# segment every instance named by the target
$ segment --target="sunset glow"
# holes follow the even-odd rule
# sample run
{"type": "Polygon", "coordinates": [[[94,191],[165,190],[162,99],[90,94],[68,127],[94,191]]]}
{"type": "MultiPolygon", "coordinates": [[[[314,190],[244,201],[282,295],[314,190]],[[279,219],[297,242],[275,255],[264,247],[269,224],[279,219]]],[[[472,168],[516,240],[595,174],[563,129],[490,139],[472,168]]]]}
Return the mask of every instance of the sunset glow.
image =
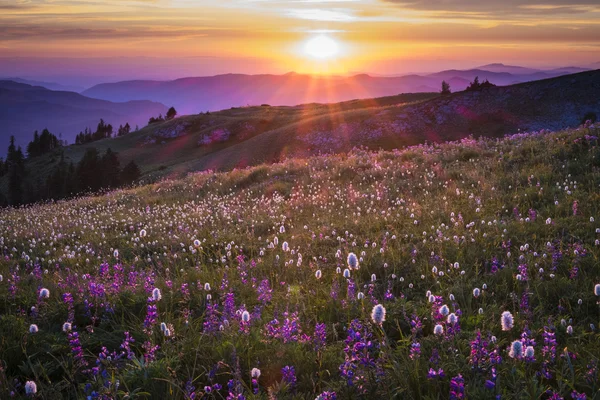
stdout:
{"type": "Polygon", "coordinates": [[[210,75],[230,72],[253,73],[277,73],[294,72],[348,74],[360,72],[390,74],[432,71],[448,68],[470,68],[493,62],[548,68],[561,65],[563,60],[579,65],[597,62],[600,45],[600,6],[596,0],[584,0],[573,3],[558,0],[470,1],[465,0],[449,2],[378,0],[317,0],[295,1],[224,0],[219,2],[192,0],[110,0],[101,2],[84,0],[17,0],[0,6],[0,75],[19,73],[38,76],[40,71],[48,76],[71,75],[67,69],[108,79],[118,79],[129,76],[153,78],[210,75]],[[18,60],[31,57],[47,61],[30,63],[18,60]],[[74,59],[59,66],[53,58],[74,59]]]}

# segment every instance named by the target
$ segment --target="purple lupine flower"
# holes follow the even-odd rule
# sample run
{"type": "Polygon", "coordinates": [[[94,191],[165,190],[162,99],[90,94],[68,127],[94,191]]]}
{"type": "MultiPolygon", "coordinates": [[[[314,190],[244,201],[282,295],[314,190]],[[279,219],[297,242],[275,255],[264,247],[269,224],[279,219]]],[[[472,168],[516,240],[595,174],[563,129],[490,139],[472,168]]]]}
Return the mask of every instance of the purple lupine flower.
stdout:
{"type": "Polygon", "coordinates": [[[317,396],[315,399],[316,400],[337,400],[337,397],[336,392],[331,391],[325,391],[317,396]]]}
{"type": "Polygon", "coordinates": [[[284,366],[281,371],[283,376],[283,381],[287,383],[293,389],[294,389],[297,382],[297,380],[295,372],[295,368],[292,366],[284,366]]]}
{"type": "Polygon", "coordinates": [[[136,357],[134,353],[131,349],[131,344],[135,342],[135,339],[131,337],[130,333],[128,332],[124,332],[125,338],[121,345],[120,346],[124,351],[127,358],[128,359],[130,360],[136,357]]]}
{"type": "Polygon", "coordinates": [[[234,294],[230,292],[225,295],[225,299],[223,303],[223,317],[228,320],[232,319],[235,314],[235,298],[234,294]]]}
{"type": "Polygon", "coordinates": [[[67,321],[70,322],[74,322],[74,306],[73,301],[74,303],[73,297],[71,293],[68,292],[63,294],[63,301],[67,306],[68,312],[68,316],[67,321]]]}
{"type": "Polygon", "coordinates": [[[191,379],[188,379],[185,386],[185,391],[184,395],[186,400],[195,400],[196,398],[196,394],[195,390],[196,388],[194,387],[191,379]]]}
{"type": "Polygon", "coordinates": [[[430,368],[428,374],[427,373],[427,378],[431,380],[434,379],[441,379],[445,378],[445,374],[442,368],[439,368],[437,371],[432,368],[430,368]]]}
{"type": "Polygon", "coordinates": [[[326,343],[327,334],[326,331],[326,324],[324,323],[316,323],[313,338],[314,344],[317,351],[325,347],[326,343]]]}
{"type": "Polygon", "coordinates": [[[263,279],[265,280],[262,280],[257,289],[258,296],[258,300],[264,305],[265,305],[271,301],[272,297],[272,290],[268,279],[263,279]]]}
{"type": "Polygon", "coordinates": [[[552,328],[544,327],[543,339],[544,345],[542,349],[542,356],[544,360],[542,364],[542,368],[541,373],[546,379],[552,379],[553,375],[550,367],[554,364],[556,357],[556,350],[557,342],[555,338],[555,334],[552,328]]]}
{"type": "Polygon", "coordinates": [[[345,362],[339,366],[340,373],[349,386],[355,386],[362,394],[368,389],[364,386],[375,376],[380,376],[383,374],[382,363],[379,352],[379,345],[375,340],[367,325],[363,325],[359,320],[355,319],[350,324],[347,329],[347,336],[344,349],[345,357],[345,362]]]}
{"type": "Polygon", "coordinates": [[[74,360],[74,364],[78,367],[86,367],[88,364],[84,357],[83,353],[83,349],[80,342],[78,332],[72,328],[68,334],[69,343],[74,360]]]}
{"type": "Polygon", "coordinates": [[[571,398],[575,400],[587,400],[587,395],[584,393],[580,393],[575,390],[573,390],[571,394],[571,398]]]}
{"type": "Polygon", "coordinates": [[[144,330],[148,335],[152,335],[153,328],[156,324],[158,320],[158,316],[157,307],[154,302],[153,298],[149,298],[148,301],[146,317],[144,323],[144,330]]]}
{"type": "Polygon", "coordinates": [[[450,384],[450,391],[449,396],[450,400],[456,400],[465,398],[465,393],[464,380],[460,374],[451,379],[450,384]]]}
{"type": "Polygon", "coordinates": [[[585,380],[590,384],[592,384],[598,380],[599,376],[598,360],[597,359],[593,359],[588,363],[587,368],[587,370],[585,376],[585,380]]]}
{"type": "Polygon", "coordinates": [[[144,350],[144,359],[146,364],[148,364],[155,360],[156,356],[156,353],[160,347],[159,345],[154,346],[153,347],[152,342],[148,341],[144,342],[143,346],[142,346],[144,350]]]}
{"type": "Polygon", "coordinates": [[[411,360],[415,360],[419,358],[420,358],[421,352],[421,348],[420,343],[416,342],[411,343],[410,352],[409,356],[411,360]]]}
{"type": "Polygon", "coordinates": [[[219,332],[220,321],[218,315],[218,307],[216,303],[214,304],[208,304],[206,308],[204,321],[203,324],[203,332],[209,334],[215,334],[219,332]]]}
{"type": "Polygon", "coordinates": [[[471,351],[469,359],[469,363],[470,363],[476,371],[482,368],[488,359],[489,354],[487,348],[488,344],[486,340],[482,339],[480,331],[478,331],[475,339],[471,343],[471,351]]]}

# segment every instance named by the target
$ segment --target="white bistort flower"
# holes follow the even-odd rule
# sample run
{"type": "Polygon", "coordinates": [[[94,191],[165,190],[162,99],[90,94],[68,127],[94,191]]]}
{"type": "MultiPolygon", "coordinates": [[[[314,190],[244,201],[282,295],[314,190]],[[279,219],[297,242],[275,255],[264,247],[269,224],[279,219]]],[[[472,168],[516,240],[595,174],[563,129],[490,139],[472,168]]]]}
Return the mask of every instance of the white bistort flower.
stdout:
{"type": "Polygon", "coordinates": [[[37,386],[35,382],[33,381],[27,381],[25,384],[25,393],[28,395],[33,395],[37,393],[37,386]]]}
{"type": "Polygon", "coordinates": [[[504,331],[508,331],[512,329],[514,325],[514,319],[512,315],[509,311],[506,311],[502,313],[501,318],[501,322],[502,330],[504,331]]]}
{"type": "Polygon", "coordinates": [[[386,311],[384,307],[380,304],[378,304],[374,306],[372,310],[371,317],[374,323],[381,325],[385,320],[386,315],[386,311]]]}
{"type": "Polygon", "coordinates": [[[249,322],[250,318],[250,315],[248,311],[244,311],[241,316],[243,322],[249,322]]]}
{"type": "Polygon", "coordinates": [[[347,259],[347,264],[350,269],[358,269],[358,265],[359,265],[357,256],[353,253],[352,252],[348,254],[347,259]]]}
{"type": "Polygon", "coordinates": [[[510,358],[519,358],[522,356],[523,348],[522,342],[518,340],[515,340],[511,345],[509,353],[510,358]]]}
{"type": "Polygon", "coordinates": [[[72,329],[72,324],[68,322],[65,322],[62,327],[63,332],[70,332],[72,329]]]}

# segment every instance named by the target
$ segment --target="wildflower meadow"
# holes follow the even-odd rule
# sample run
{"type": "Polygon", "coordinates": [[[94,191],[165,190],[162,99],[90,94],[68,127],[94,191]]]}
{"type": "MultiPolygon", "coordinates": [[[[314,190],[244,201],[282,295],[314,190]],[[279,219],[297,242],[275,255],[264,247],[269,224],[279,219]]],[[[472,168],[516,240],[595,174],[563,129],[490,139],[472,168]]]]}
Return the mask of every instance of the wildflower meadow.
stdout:
{"type": "Polygon", "coordinates": [[[0,398],[74,399],[600,399],[600,127],[589,125],[567,131],[522,133],[498,139],[474,139],[388,151],[353,150],[347,154],[318,156],[226,172],[201,171],[179,179],[68,200],[0,210],[0,398]]]}

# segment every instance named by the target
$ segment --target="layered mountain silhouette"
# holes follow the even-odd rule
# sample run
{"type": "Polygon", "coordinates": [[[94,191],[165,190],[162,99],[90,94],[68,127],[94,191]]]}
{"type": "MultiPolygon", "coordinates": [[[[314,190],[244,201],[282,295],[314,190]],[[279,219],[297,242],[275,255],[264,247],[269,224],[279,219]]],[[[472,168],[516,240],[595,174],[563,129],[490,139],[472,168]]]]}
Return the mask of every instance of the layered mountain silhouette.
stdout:
{"type": "Polygon", "coordinates": [[[493,87],[479,91],[459,92],[444,96],[437,94],[405,94],[387,97],[326,104],[307,104],[295,106],[259,106],[228,109],[216,112],[182,116],[169,121],[153,124],[123,137],[102,140],[81,146],[70,146],[64,149],[64,156],[76,163],[91,146],[102,152],[109,148],[119,153],[124,160],[135,160],[147,177],[176,176],[189,172],[208,169],[230,169],[263,163],[276,162],[289,157],[303,157],[323,153],[342,153],[360,145],[375,149],[391,149],[433,141],[461,140],[469,136],[500,136],[507,134],[545,129],[556,130],[580,125],[585,117],[594,114],[600,117],[600,70],[514,85],[493,87]]]}
{"type": "Polygon", "coordinates": [[[281,75],[255,75],[229,74],[206,77],[193,77],[167,81],[138,80],[99,84],[84,91],[83,94],[90,97],[112,101],[147,100],[157,101],[175,106],[181,114],[194,114],[205,111],[214,111],[233,107],[264,104],[277,105],[293,105],[312,102],[329,103],[364,98],[371,98],[394,95],[400,93],[436,92],[440,90],[442,80],[449,82],[453,91],[463,91],[475,77],[479,77],[480,81],[487,80],[497,85],[506,85],[555,77],[586,70],[582,68],[572,67],[546,71],[500,64],[491,64],[477,69],[465,70],[449,70],[427,75],[410,75],[395,77],[380,77],[362,74],[347,77],[339,76],[315,76],[292,73],[281,75]]]}
{"type": "Polygon", "coordinates": [[[116,128],[121,124],[129,123],[133,128],[137,124],[141,127],[146,125],[149,118],[166,112],[167,107],[160,103],[149,101],[131,101],[119,103],[104,100],[89,98],[77,93],[65,91],[54,91],[41,87],[10,81],[0,81],[0,140],[0,154],[4,154],[10,136],[15,135],[17,144],[24,146],[32,139],[34,130],[42,131],[46,127],[53,133],[70,143],[74,141],[75,135],[87,127],[94,129],[101,118],[116,128]]]}

